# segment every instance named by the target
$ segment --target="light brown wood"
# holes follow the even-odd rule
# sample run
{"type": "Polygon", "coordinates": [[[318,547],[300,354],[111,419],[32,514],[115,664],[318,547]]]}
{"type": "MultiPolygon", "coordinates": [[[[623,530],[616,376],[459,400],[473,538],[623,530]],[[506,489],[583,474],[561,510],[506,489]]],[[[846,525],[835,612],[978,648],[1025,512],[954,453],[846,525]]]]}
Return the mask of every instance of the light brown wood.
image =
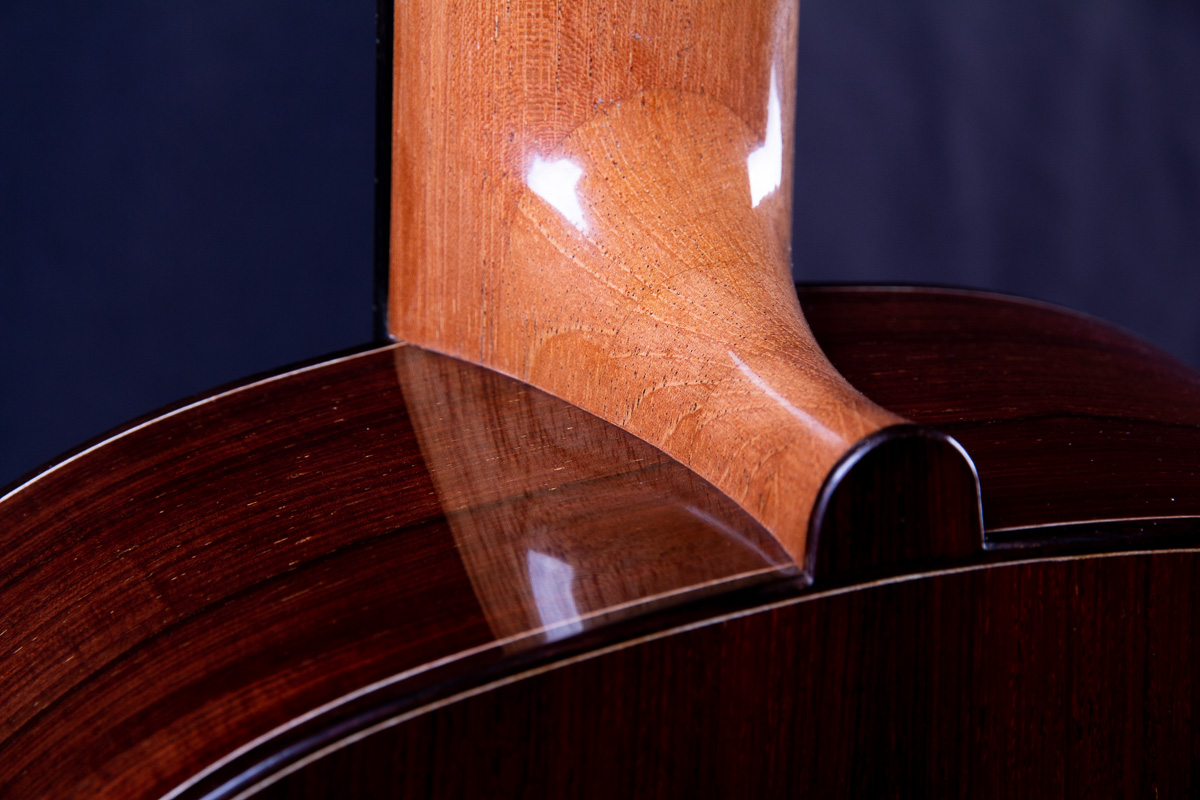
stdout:
{"type": "Polygon", "coordinates": [[[770,534],[734,503],[659,451],[586,412],[496,373],[407,346],[394,350],[397,376],[420,448],[476,596],[497,640],[516,650],[528,649],[528,638],[556,640],[597,624],[716,592],[800,574],[799,569],[770,534]]]}
{"type": "Polygon", "coordinates": [[[394,144],[390,330],[400,339],[493,368],[542,388],[639,436],[695,470],[761,521],[796,559],[803,555],[811,507],[825,475],[855,441],[900,419],[863,399],[826,361],[805,324],[792,288],[789,265],[792,131],[797,10],[792,2],[487,2],[451,4],[436,0],[396,3],[394,144]]]}

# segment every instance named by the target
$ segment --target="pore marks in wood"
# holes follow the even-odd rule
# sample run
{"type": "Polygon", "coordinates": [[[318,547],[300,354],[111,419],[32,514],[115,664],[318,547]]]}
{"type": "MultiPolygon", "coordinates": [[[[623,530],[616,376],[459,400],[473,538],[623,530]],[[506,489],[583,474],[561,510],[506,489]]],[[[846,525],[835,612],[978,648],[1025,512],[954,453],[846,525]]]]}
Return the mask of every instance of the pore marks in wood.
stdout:
{"type": "Polygon", "coordinates": [[[774,534],[795,559],[802,557],[811,507],[827,471],[855,441],[900,419],[871,404],[839,377],[810,338],[791,287],[789,257],[796,4],[775,0],[742,3],[532,2],[449,4],[434,0],[397,4],[390,328],[402,340],[516,376],[639,436],[688,467],[736,501],[774,534]]]}
{"type": "Polygon", "coordinates": [[[755,137],[731,111],[703,97],[673,92],[647,92],[609,107],[570,135],[550,159],[578,170],[572,190],[580,205],[568,214],[531,188],[521,195],[505,269],[498,274],[497,293],[503,307],[522,321],[487,353],[489,361],[636,434],[695,470],[758,518],[793,555],[800,556],[816,491],[837,459],[858,439],[899,419],[868,402],[834,371],[811,338],[792,291],[785,249],[780,248],[776,216],[754,205],[746,161],[755,151],[755,137]]]}
{"type": "Polygon", "coordinates": [[[1188,797],[1197,794],[1200,698],[1197,687],[1200,556],[1193,552],[1077,559],[1000,566],[918,578],[825,595],[602,654],[463,700],[356,742],[269,788],[260,798],[312,798],[342,791],[365,797],[679,798],[818,797],[1188,797]]]}
{"type": "Polygon", "coordinates": [[[779,543],[737,505],[655,448],[588,413],[503,375],[407,346],[395,351],[396,367],[421,448],[471,580],[497,639],[512,642],[527,637],[557,639],[603,620],[696,595],[799,572],[779,543]]]}
{"type": "MultiPolygon", "coordinates": [[[[253,741],[259,743],[190,786],[188,797],[237,780],[345,714],[363,688],[385,686],[396,708],[485,674],[502,674],[517,655],[496,642],[528,624],[530,647],[544,643],[539,605],[560,609],[569,598],[583,611],[644,600],[657,609],[664,593],[773,565],[794,573],[797,567],[750,516],[682,467],[633,437],[554,398],[473,366],[430,354],[414,355],[397,375],[399,345],[280,375],[216,395],[128,429],[17,487],[0,505],[0,795],[17,797],[159,798],[253,741]],[[506,574],[521,535],[544,555],[538,588],[531,588],[530,573],[506,574]],[[574,577],[563,593],[554,564],[569,558],[574,577]]],[[[559,618],[558,636],[572,629],[569,619],[559,618]]]]}

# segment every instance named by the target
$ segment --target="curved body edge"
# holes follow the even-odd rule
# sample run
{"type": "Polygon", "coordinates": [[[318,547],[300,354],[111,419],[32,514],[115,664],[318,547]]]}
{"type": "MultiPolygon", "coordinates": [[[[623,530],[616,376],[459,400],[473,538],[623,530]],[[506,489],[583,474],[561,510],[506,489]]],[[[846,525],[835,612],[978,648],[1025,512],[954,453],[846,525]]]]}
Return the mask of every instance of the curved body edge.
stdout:
{"type": "MultiPolygon", "coordinates": [[[[882,747],[876,733],[943,706],[946,694],[984,688],[962,716],[933,715],[939,735],[963,729],[975,732],[946,751],[977,761],[981,776],[998,763],[1042,753],[1031,762],[1059,770],[1058,753],[1083,752],[1104,776],[1114,752],[1074,740],[1057,719],[1091,713],[1099,735],[1144,723],[1161,749],[1131,762],[1130,781],[1158,770],[1164,787],[1188,786],[1168,748],[1174,722],[1191,715],[1189,670],[1172,668],[1152,653],[1172,651],[1187,665],[1193,639],[1192,554],[1200,535],[1193,396],[1200,379],[1109,326],[1044,307],[978,293],[808,287],[801,294],[815,336],[843,372],[878,401],[965,443],[977,467],[983,500],[983,533],[971,523],[974,475],[956,455],[941,486],[967,504],[928,508],[964,521],[952,536],[883,542],[865,562],[852,501],[816,541],[834,568],[804,570],[744,508],[647,443],[543,392],[502,375],[400,344],[338,359],[223,393],[130,429],[44,474],[0,503],[0,787],[11,796],[232,797],[260,789],[301,793],[297,781],[384,776],[400,795],[425,775],[430,781],[494,780],[498,792],[530,761],[511,751],[496,772],[449,775],[445,769],[463,725],[474,726],[483,754],[526,726],[539,707],[576,715],[520,742],[552,752],[542,733],[610,734],[625,712],[656,726],[661,711],[680,723],[664,724],[661,742],[637,725],[621,759],[658,751],[666,761],[645,794],[692,785],[680,770],[687,752],[708,764],[696,719],[705,707],[730,735],[763,742],[762,761],[734,761],[786,786],[824,786],[790,747],[813,747],[829,778],[882,747]],[[1069,426],[1071,448],[1051,435],[1036,447],[1020,434],[1049,420],[1069,426]],[[645,709],[660,680],[675,674],[678,686],[659,710],[645,709]],[[1015,675],[1028,703],[1002,695],[1001,674],[1015,675]],[[1104,660],[1093,652],[1103,638],[1125,655],[1104,660]],[[1065,679],[1089,689],[1064,707],[1065,679]],[[854,727],[863,714],[880,713],[884,727],[854,727]],[[807,720],[820,720],[828,745],[815,744],[807,720]],[[1111,705],[1093,703],[1098,687],[1116,688],[1111,705]],[[897,346],[861,346],[893,330],[897,346]],[[1103,445],[1121,456],[1091,467],[1103,445]],[[1006,737],[1007,719],[1034,738],[1006,737]],[[1117,703],[1142,703],[1136,718],[1117,703]]],[[[916,737],[910,773],[919,780],[970,780],[916,737]]],[[[838,507],[838,485],[853,488],[851,498],[879,491],[874,467],[828,488],[826,508],[838,507]]],[[[880,439],[933,447],[941,460],[946,437],[909,430],[880,439]]],[[[879,772],[852,772],[865,792],[883,786],[879,772]]],[[[548,792],[561,788],[557,771],[527,779],[548,792]]],[[[712,791],[736,774],[716,771],[712,791]]]]}
{"type": "Polygon", "coordinates": [[[1048,304],[982,291],[927,287],[799,286],[801,303],[819,342],[838,370],[875,402],[916,423],[949,434],[966,450],[978,471],[987,548],[1047,546],[1124,537],[1132,541],[1180,542],[1175,533],[1200,513],[1200,374],[1136,337],[1096,318],[1048,304]]]}
{"type": "Polygon", "coordinates": [[[1040,560],[926,574],[780,602],[748,613],[723,616],[553,665],[425,709],[423,714],[392,718],[303,759],[259,786],[253,796],[280,800],[335,792],[382,798],[482,796],[501,797],[744,798],[770,796],[860,797],[916,794],[959,797],[1080,797],[1102,794],[1185,796],[1196,792],[1195,761],[1200,754],[1196,676],[1197,550],[1040,560]],[[1132,597],[1146,598],[1134,614],[1128,608],[1132,597]]]}
{"type": "Polygon", "coordinates": [[[585,643],[608,628],[718,597],[804,583],[800,569],[770,534],[728,498],[653,447],[579,409],[496,373],[405,345],[392,345],[246,384],[129,427],[17,486],[0,505],[0,592],[6,655],[0,666],[0,788],[14,796],[156,797],[203,791],[228,768],[251,772],[291,753],[292,737],[342,724],[370,696],[406,706],[585,643]]]}

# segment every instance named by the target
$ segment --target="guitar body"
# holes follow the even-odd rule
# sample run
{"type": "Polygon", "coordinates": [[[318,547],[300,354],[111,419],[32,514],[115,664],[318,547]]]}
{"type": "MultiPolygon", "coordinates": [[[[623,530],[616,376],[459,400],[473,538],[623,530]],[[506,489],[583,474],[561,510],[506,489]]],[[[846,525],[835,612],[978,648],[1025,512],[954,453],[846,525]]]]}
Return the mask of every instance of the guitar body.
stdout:
{"type": "Polygon", "coordinates": [[[793,287],[790,270],[791,158],[797,7],[793,2],[410,1],[382,6],[379,239],[389,343],[228,389],[129,426],[41,471],[0,498],[0,796],[19,798],[474,797],[668,797],[948,795],[1197,794],[1197,573],[1200,556],[1200,376],[1104,323],[1039,304],[966,291],[793,287]]]}
{"type": "Polygon", "coordinates": [[[1129,336],[1088,318],[1029,302],[970,292],[829,287],[800,290],[808,324],[835,366],[874,401],[914,421],[951,432],[974,456],[979,478],[945,441],[900,430],[848,455],[821,490],[810,559],[797,563],[753,516],[661,451],[580,409],[498,373],[399,344],[334,359],[219,393],[120,431],[20,484],[0,501],[4,661],[0,661],[0,786],[5,797],[684,796],[943,794],[974,796],[1195,793],[1198,535],[1200,531],[1200,377],[1129,336]]]}
{"type": "Polygon", "coordinates": [[[1198,610],[1193,596],[1200,564],[1195,551],[1036,561],[972,571],[937,573],[795,601],[673,632],[549,669],[399,723],[303,766],[257,796],[280,798],[331,797],[793,797],[933,796],[964,797],[1190,796],[1195,790],[1194,766],[1200,747],[1195,720],[1198,610]]]}

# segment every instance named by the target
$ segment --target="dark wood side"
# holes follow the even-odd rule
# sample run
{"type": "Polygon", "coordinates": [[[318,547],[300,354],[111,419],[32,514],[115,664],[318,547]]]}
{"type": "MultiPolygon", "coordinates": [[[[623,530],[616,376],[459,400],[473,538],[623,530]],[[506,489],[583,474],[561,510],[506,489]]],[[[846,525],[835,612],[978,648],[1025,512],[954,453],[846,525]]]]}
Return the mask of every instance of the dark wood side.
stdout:
{"type": "Polygon", "coordinates": [[[920,424],[939,429],[960,441],[975,462],[981,483],[984,522],[989,542],[1013,545],[1118,534],[1143,535],[1150,521],[1200,516],[1200,375],[1144,342],[1100,320],[1040,303],[973,291],[855,287],[800,287],[801,304],[817,339],[837,369],[872,400],[920,424]]]}
{"type": "MultiPolygon", "coordinates": [[[[1006,532],[1027,549],[982,551],[976,509],[932,502],[914,509],[885,491],[884,472],[901,470],[901,486],[931,481],[930,474],[902,474],[918,443],[937,451],[947,440],[889,437],[863,443],[823,491],[815,526],[822,531],[812,562],[815,594],[803,601],[574,663],[407,720],[303,765],[261,796],[314,798],[335,787],[356,796],[697,797],[930,795],[991,796],[1187,795],[1195,792],[1196,728],[1196,553],[1083,557],[1070,553],[1197,544],[1200,520],[1183,514],[1143,520],[1146,467],[1180,499],[1196,491],[1188,436],[1194,374],[1102,323],[1034,303],[974,293],[811,290],[827,314],[812,317],[817,338],[845,349],[834,354],[840,369],[874,378],[866,389],[917,419],[943,419],[949,408],[970,436],[1008,419],[991,441],[988,481],[1010,490],[985,507],[1048,526],[1006,532]],[[1102,409],[1131,428],[1139,420],[1183,435],[1131,439],[1136,456],[1090,467],[1105,441],[1097,434],[1082,455],[1018,439],[1023,415],[1037,416],[1039,403],[1067,420],[1102,409]],[[883,332],[892,325],[904,334],[904,347],[886,347],[883,332]],[[863,502],[887,505],[907,518],[885,520],[863,502]],[[1042,490],[1026,498],[1013,490],[1013,475],[1042,490]],[[982,315],[984,336],[954,337],[982,315]],[[1101,523],[1088,513],[1093,503],[1117,518],[1101,523]],[[922,576],[932,563],[963,572],[922,576]],[[822,597],[821,587],[851,584],[866,582],[822,597]],[[1003,471],[1005,449],[1017,458],[1013,472],[1003,471]],[[1061,559],[1004,564],[1022,556],[1061,559]]],[[[942,451],[948,500],[961,500],[975,476],[942,451]]]]}
{"type": "MultiPolygon", "coordinates": [[[[628,618],[647,593],[660,610],[698,582],[701,595],[796,571],[765,531],[725,497],[641,440],[515,381],[437,356],[407,358],[407,372],[397,372],[397,345],[261,382],[182,408],[67,460],[0,503],[0,797],[159,797],[263,736],[269,743],[210,776],[218,786],[272,762],[295,745],[364,711],[354,697],[368,688],[401,707],[516,664],[577,646],[609,605],[628,618]],[[461,521],[471,515],[537,534],[529,543],[563,573],[588,581],[585,588],[563,579],[533,588],[533,609],[522,607],[530,591],[480,593],[480,581],[494,585],[487,535],[470,543],[474,562],[464,565],[461,521]],[[439,475],[422,454],[422,441],[452,468],[486,454],[479,442],[512,439],[501,480],[444,494],[454,476],[439,475]],[[608,550],[586,541],[572,551],[570,533],[578,529],[606,531],[608,550]],[[594,558],[620,549],[642,557],[616,572],[594,558]],[[548,618],[535,593],[555,589],[549,607],[572,612],[548,618]],[[561,646],[538,648],[555,634],[571,640],[561,646]],[[447,398],[429,390],[458,385],[447,398]]],[[[505,572],[510,582],[534,576],[505,572]]]]}
{"type": "Polygon", "coordinates": [[[529,677],[388,729],[307,766],[257,795],[261,798],[401,798],[452,797],[537,798],[992,797],[1189,797],[1200,791],[1200,683],[1200,619],[1195,587],[1200,581],[1200,555],[1175,553],[1018,564],[894,583],[811,599],[644,643],[529,677]]]}
{"type": "MultiPolygon", "coordinates": [[[[393,347],[315,367],[182,408],[73,458],[0,502],[0,795],[155,797],[219,763],[183,795],[243,787],[357,731],[523,669],[805,591],[781,571],[779,587],[749,587],[609,624],[603,619],[517,653],[501,646],[461,552],[410,414],[393,347]]],[[[1052,787],[1069,780],[1057,758],[1068,736],[1092,743],[1066,751],[1102,776],[1117,751],[1079,736],[1093,727],[1116,742],[1139,720],[1147,749],[1124,759],[1130,775],[1181,777],[1175,757],[1192,751],[1190,698],[1193,562],[1181,555],[1109,559],[1092,566],[994,566],[1007,559],[1197,542],[1195,517],[1165,511],[1196,509],[1194,375],[1101,324],[1040,306],[966,293],[834,291],[806,295],[816,336],[874,398],[926,423],[939,419],[978,452],[989,537],[998,518],[1051,526],[1021,535],[1029,548],[969,554],[950,548],[950,567],[992,569],[816,599],[793,619],[782,609],[735,628],[678,639],[681,650],[660,664],[635,654],[589,663],[649,671],[643,690],[628,676],[576,684],[588,704],[558,706],[552,691],[538,701],[578,722],[580,737],[610,730],[587,715],[642,715],[631,741],[641,747],[663,714],[687,716],[682,694],[654,712],[655,674],[681,676],[679,692],[722,664],[743,660],[746,713],[790,732],[822,718],[822,703],[842,703],[855,741],[820,753],[839,769],[866,763],[933,719],[942,734],[977,725],[954,753],[983,760],[982,777],[1028,762],[1049,765],[1052,787]],[[1126,434],[1116,459],[1092,462],[1108,439],[1096,434],[1082,459],[1066,446],[1046,447],[1016,437],[1030,422],[1099,423],[1109,418],[1159,437],[1126,434]],[[966,723],[937,716],[978,688],[988,699],[966,723]],[[1090,502],[1129,521],[1120,530],[1085,519],[1090,502]],[[1116,687],[1107,706],[1100,694],[1071,695],[1073,685],[1116,687]],[[886,347],[884,327],[891,325],[909,347],[886,347]],[[911,705],[881,705],[892,692],[911,705]],[[786,676],[794,694],[774,694],[786,676]],[[1009,724],[1025,738],[1003,738],[1009,724]],[[1045,398],[1031,383],[1046,380],[1045,398]]],[[[616,534],[670,524],[682,536],[699,526],[736,532],[729,544],[763,541],[749,518],[717,494],[696,501],[694,476],[669,477],[679,467],[636,439],[622,438],[607,472],[588,462],[604,455],[571,443],[610,440],[567,433],[582,417],[547,400],[546,444],[532,474],[558,476],[534,491],[522,486],[482,507],[485,518],[527,496],[545,499],[560,491],[582,505],[595,485],[594,515],[607,515],[616,534]],[[556,444],[583,472],[562,474],[546,458],[556,444]],[[650,495],[676,507],[665,514],[644,502],[650,495]]],[[[423,383],[428,420],[451,420],[433,441],[450,447],[461,415],[435,413],[437,400],[423,383]]],[[[937,775],[962,776],[927,744],[907,752],[937,775]]],[[[793,756],[769,750],[766,762],[735,754],[734,767],[769,771],[793,756]]],[[[903,556],[872,580],[913,577],[924,568],[903,556]]],[[[506,429],[508,399],[489,411],[487,424],[506,429]]],[[[437,721],[412,741],[443,743],[437,721]]],[[[739,721],[717,716],[740,743],[739,721]]],[[[497,719],[522,719],[519,703],[497,719]]],[[[441,402],[462,401],[454,389],[441,402]]]]}
{"type": "Polygon", "coordinates": [[[419,664],[439,655],[442,642],[464,649],[488,642],[491,636],[457,555],[390,369],[363,370],[361,357],[306,372],[272,383],[183,409],[65,463],[0,505],[1,558],[0,601],[5,658],[0,663],[0,795],[13,796],[156,796],[242,743],[358,685],[392,675],[399,663],[419,664]],[[396,612],[418,603],[423,614],[396,612]],[[349,449],[329,452],[331,441],[349,449]]]}

